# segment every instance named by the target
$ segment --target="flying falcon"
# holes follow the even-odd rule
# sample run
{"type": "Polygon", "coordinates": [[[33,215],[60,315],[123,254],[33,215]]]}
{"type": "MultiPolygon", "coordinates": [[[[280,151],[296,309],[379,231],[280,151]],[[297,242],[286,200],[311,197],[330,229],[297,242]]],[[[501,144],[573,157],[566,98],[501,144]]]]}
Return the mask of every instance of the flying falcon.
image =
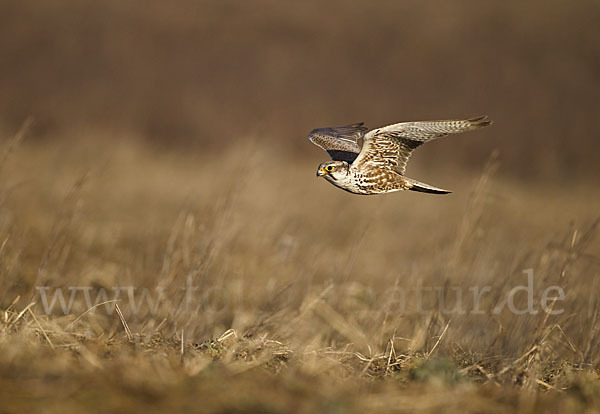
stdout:
{"type": "Polygon", "coordinates": [[[378,194],[406,190],[437,194],[446,194],[451,192],[405,177],[406,164],[412,152],[423,143],[446,135],[464,132],[488,126],[492,123],[485,116],[464,120],[451,120],[404,122],[387,126],[369,131],[362,123],[337,127],[319,128],[312,130],[308,137],[311,142],[328,152],[332,160],[319,165],[316,176],[323,177],[334,185],[351,193],[365,195],[378,194]]]}

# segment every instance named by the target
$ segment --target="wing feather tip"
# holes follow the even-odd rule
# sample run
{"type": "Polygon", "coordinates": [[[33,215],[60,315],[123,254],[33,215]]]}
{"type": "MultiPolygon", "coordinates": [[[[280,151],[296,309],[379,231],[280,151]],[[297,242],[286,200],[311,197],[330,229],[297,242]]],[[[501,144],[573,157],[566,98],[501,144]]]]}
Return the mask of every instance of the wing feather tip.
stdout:
{"type": "Polygon", "coordinates": [[[493,124],[493,120],[489,120],[487,115],[483,115],[483,116],[476,117],[474,118],[468,119],[468,121],[472,127],[479,128],[486,127],[492,124],[493,124]]]}

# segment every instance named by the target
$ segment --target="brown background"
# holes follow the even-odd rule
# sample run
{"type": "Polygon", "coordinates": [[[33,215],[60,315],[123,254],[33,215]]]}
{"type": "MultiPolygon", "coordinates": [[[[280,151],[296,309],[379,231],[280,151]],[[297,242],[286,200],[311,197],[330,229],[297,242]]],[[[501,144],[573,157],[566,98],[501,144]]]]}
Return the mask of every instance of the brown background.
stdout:
{"type": "Polygon", "coordinates": [[[280,144],[287,157],[297,153],[318,158],[305,141],[306,133],[315,127],[365,121],[372,127],[407,120],[465,117],[487,114],[497,122],[483,137],[437,143],[420,162],[425,166],[441,163],[479,168],[494,147],[500,150],[504,173],[529,174],[550,179],[598,172],[597,156],[600,128],[596,118],[600,110],[600,7],[597,1],[426,1],[373,1],[369,2],[319,1],[181,1],[175,2],[106,0],[99,2],[66,1],[3,1],[0,16],[0,129],[6,137],[30,114],[37,120],[34,137],[63,135],[74,137],[99,131],[117,141],[133,134],[155,144],[198,149],[228,149],[249,138],[280,144]]]}
{"type": "Polygon", "coordinates": [[[0,412],[180,412],[358,413],[385,412],[464,413],[600,412],[600,233],[598,177],[600,87],[600,1],[254,1],[0,0],[0,412]],[[408,176],[454,192],[443,196],[405,192],[365,197],[348,194],[315,177],[316,166],[328,156],[305,139],[314,127],[365,121],[372,127],[408,120],[468,117],[483,114],[496,121],[492,127],[424,145],[408,166],[408,176]],[[74,286],[89,290],[92,302],[114,298],[114,287],[135,287],[137,306],[122,294],[118,302],[123,317],[110,310],[113,302],[94,307],[78,292],[70,310],[44,309],[42,292],[63,292],[68,303],[74,286]],[[553,315],[543,311],[544,293],[549,286],[564,290],[553,315]],[[31,131],[15,134],[28,116],[36,118],[31,131]],[[530,291],[524,292],[527,268],[534,272],[530,291]],[[141,298],[147,288],[156,308],[141,298]],[[190,304],[184,286],[194,286],[190,304]],[[165,291],[159,302],[155,288],[165,291]]]}

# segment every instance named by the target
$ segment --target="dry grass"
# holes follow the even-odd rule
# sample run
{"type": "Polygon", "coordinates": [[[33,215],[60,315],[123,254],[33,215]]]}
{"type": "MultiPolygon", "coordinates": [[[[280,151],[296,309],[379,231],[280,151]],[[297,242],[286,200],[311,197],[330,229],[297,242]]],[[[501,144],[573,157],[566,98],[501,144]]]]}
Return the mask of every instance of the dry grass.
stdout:
{"type": "Polygon", "coordinates": [[[600,11],[597,1],[536,0],[529,2],[370,1],[350,4],[339,0],[301,2],[208,0],[83,2],[76,0],[8,1],[0,14],[0,141],[0,412],[115,412],[183,410],[225,412],[597,412],[600,408],[600,262],[598,172],[598,94],[600,11]],[[416,152],[409,176],[456,191],[445,197],[408,193],[365,198],[349,195],[314,177],[315,166],[327,157],[305,141],[305,132],[318,126],[364,121],[373,127],[403,120],[489,115],[496,123],[484,132],[437,142],[416,152]],[[528,283],[528,268],[532,271],[531,314],[514,313],[528,304],[527,293],[512,290],[528,283]],[[557,299],[543,297],[553,285],[565,293],[557,299]],[[36,118],[13,136],[20,123],[30,114],[36,118]],[[65,297],[48,306],[58,288],[65,297]]]}
{"type": "MultiPolygon", "coordinates": [[[[212,412],[531,412],[543,411],[592,412],[600,408],[600,357],[598,201],[591,184],[577,180],[569,188],[505,180],[500,162],[492,156],[478,178],[461,172],[419,171],[418,163],[410,167],[413,175],[457,191],[446,198],[407,193],[376,197],[354,197],[313,178],[318,159],[284,160],[254,145],[235,153],[207,154],[158,153],[131,143],[104,145],[100,136],[86,142],[57,138],[54,142],[20,143],[24,131],[4,144],[11,150],[2,163],[0,225],[0,399],[3,411],[77,412],[86,407],[105,412],[178,409],[212,412]],[[566,299],[547,303],[561,314],[514,314],[504,303],[511,288],[528,283],[523,269],[534,270],[534,305],[540,311],[542,291],[552,284],[564,288],[566,299]],[[58,304],[47,314],[38,287],[63,288],[68,302],[71,287],[85,287],[96,305],[85,304],[83,290],[76,291],[70,312],[64,314],[58,304]],[[145,303],[136,310],[125,293],[113,301],[113,286],[134,287],[137,301],[146,287],[156,308],[145,303]],[[491,286],[475,313],[470,287],[491,286]],[[419,286],[446,289],[423,294],[422,304],[413,289],[419,286]],[[456,289],[463,289],[463,311],[451,311],[457,302],[456,289]],[[109,294],[105,298],[97,296],[103,287],[109,294]]],[[[525,307],[525,294],[518,295],[517,308],[525,307]]]]}

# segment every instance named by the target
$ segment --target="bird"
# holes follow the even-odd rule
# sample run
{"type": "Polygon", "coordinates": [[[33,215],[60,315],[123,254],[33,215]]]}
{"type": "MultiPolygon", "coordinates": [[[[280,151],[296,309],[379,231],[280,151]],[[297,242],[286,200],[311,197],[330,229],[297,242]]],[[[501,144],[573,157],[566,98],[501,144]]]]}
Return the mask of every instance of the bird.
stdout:
{"type": "Polygon", "coordinates": [[[309,133],[308,137],[311,142],[328,152],[332,160],[319,164],[316,177],[322,177],[335,186],[354,194],[363,195],[372,195],[407,190],[433,194],[448,194],[450,191],[417,181],[405,176],[407,162],[413,151],[422,144],[444,136],[473,130],[488,126],[492,123],[486,116],[460,120],[415,121],[398,123],[371,130],[364,126],[364,122],[335,127],[317,128],[309,133]]]}

